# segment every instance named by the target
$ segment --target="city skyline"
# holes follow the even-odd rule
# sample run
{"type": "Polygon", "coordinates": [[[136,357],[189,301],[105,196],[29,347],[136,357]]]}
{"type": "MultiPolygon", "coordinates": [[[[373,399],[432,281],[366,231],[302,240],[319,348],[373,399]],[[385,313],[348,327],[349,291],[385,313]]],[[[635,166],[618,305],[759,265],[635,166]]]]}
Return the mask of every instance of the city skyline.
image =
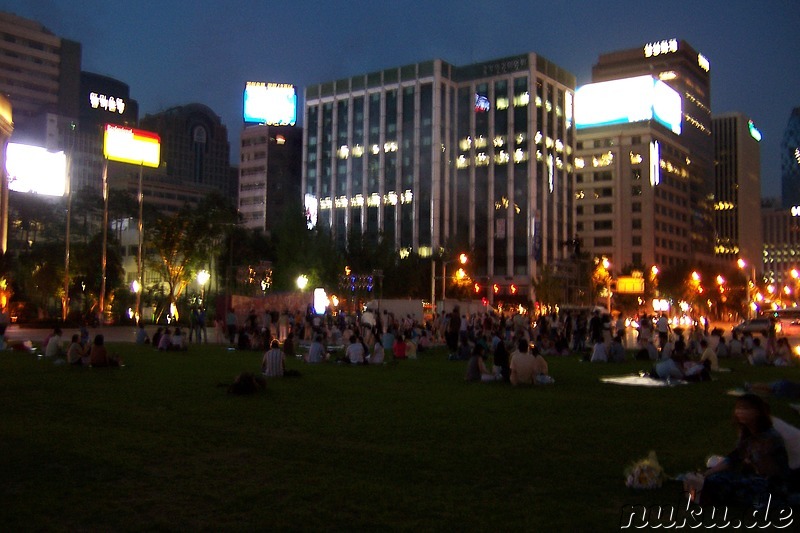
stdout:
{"type": "Polygon", "coordinates": [[[744,1],[693,3],[683,0],[654,8],[625,0],[599,11],[594,3],[583,0],[554,5],[541,3],[492,5],[471,0],[426,4],[418,1],[381,5],[359,0],[340,5],[316,1],[247,4],[235,12],[220,4],[203,0],[196,2],[164,1],[154,7],[113,1],[30,0],[25,3],[0,0],[0,9],[40,22],[58,36],[82,43],[83,70],[113,77],[130,85],[132,97],[140,103],[140,116],[195,102],[205,104],[218,113],[229,130],[232,158],[238,159],[238,139],[242,124],[242,94],[246,80],[270,81],[296,84],[300,97],[306,85],[438,57],[457,66],[527,52],[540,54],[576,75],[579,86],[591,82],[591,68],[601,54],[668,38],[684,39],[711,61],[712,109],[715,115],[736,110],[752,118],[764,137],[761,145],[762,195],[771,197],[780,196],[780,141],[792,109],[800,104],[795,88],[800,85],[800,69],[792,68],[791,51],[800,41],[795,29],[800,21],[800,14],[788,0],[763,6],[744,1]]]}

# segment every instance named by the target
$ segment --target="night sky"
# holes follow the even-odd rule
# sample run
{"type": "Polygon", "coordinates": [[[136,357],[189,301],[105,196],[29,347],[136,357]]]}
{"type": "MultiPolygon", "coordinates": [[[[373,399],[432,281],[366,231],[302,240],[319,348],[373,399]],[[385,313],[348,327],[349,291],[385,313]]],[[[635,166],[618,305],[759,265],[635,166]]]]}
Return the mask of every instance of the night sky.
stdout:
{"type": "Polygon", "coordinates": [[[131,97],[139,101],[141,116],[174,106],[197,102],[205,104],[221,116],[228,129],[233,157],[238,157],[238,138],[242,123],[242,91],[247,80],[295,83],[301,96],[304,86],[390,67],[439,58],[458,66],[527,52],[536,52],[577,75],[579,85],[590,82],[591,67],[601,53],[641,46],[645,43],[670,38],[684,39],[711,61],[713,113],[740,111],[752,118],[764,136],[761,146],[763,195],[780,196],[779,145],[792,108],[800,105],[800,3],[796,0],[675,0],[656,2],[629,0],[602,2],[587,0],[536,1],[412,0],[385,2],[378,0],[317,0],[221,2],[217,0],[170,0],[133,2],[113,0],[0,0],[0,9],[38,21],[59,36],[83,43],[83,70],[110,76],[130,85],[131,97]]]}

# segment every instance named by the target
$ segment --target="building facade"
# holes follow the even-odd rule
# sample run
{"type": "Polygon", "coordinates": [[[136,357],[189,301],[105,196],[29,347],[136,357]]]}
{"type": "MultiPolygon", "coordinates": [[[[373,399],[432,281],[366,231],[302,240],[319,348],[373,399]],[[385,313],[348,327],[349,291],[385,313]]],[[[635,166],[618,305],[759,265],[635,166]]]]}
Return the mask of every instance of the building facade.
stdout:
{"type": "Polygon", "coordinates": [[[693,48],[685,41],[673,38],[645,44],[635,48],[602,54],[592,69],[592,82],[620,79],[638,75],[653,75],[680,93],[683,123],[680,143],[686,147],[691,168],[690,177],[690,196],[691,224],[689,254],[694,261],[714,262],[714,236],[713,203],[714,181],[710,69],[709,60],[693,48]]]}
{"type": "Polygon", "coordinates": [[[689,235],[691,230],[690,171],[686,163],[688,151],[672,131],[653,121],[641,121],[627,124],[580,129],[577,142],[575,184],[576,234],[585,249],[595,256],[607,256],[617,273],[625,267],[675,266],[689,262],[689,235]]]}
{"type": "Polygon", "coordinates": [[[140,128],[158,134],[161,139],[161,152],[162,168],[152,174],[155,179],[167,180],[172,185],[180,184],[187,189],[215,191],[227,195],[230,189],[230,147],[227,134],[227,129],[218,115],[205,105],[194,103],[172,108],[140,119],[140,128]]]}
{"type": "Polygon", "coordinates": [[[247,127],[242,131],[240,153],[238,205],[244,227],[259,229],[269,235],[286,213],[286,209],[293,207],[301,208],[302,128],[291,126],[256,125],[247,127]]]}
{"type": "Polygon", "coordinates": [[[740,113],[730,113],[713,117],[712,121],[715,173],[714,214],[716,234],[715,255],[728,263],[741,259],[756,267],[758,271],[762,271],[763,234],[761,227],[761,218],[752,216],[761,209],[760,150],[759,143],[761,136],[752,121],[740,113]]]}
{"type": "Polygon", "coordinates": [[[762,207],[762,219],[764,248],[763,255],[763,281],[772,284],[780,284],[790,281],[792,269],[800,269],[800,208],[782,208],[779,202],[776,200],[771,202],[765,201],[762,207]]]}
{"type": "Polygon", "coordinates": [[[800,206],[800,107],[796,107],[792,111],[782,137],[780,150],[782,196],[782,207],[789,209],[796,206],[800,206]]]}
{"type": "Polygon", "coordinates": [[[575,77],[537,54],[528,54],[460,67],[436,60],[398,67],[307,87],[305,94],[302,192],[311,221],[331,232],[339,245],[344,246],[349,231],[388,238],[400,251],[435,257],[444,251],[470,251],[471,274],[501,288],[516,284],[521,292],[533,296],[531,280],[542,266],[567,255],[562,243],[572,235],[572,159],[575,142],[572,113],[575,77]]]}
{"type": "Polygon", "coordinates": [[[41,131],[41,121],[44,113],[52,113],[77,119],[78,113],[81,61],[81,47],[79,43],[58,37],[39,23],[0,11],[0,94],[7,95],[14,109],[15,129],[15,141],[41,145],[38,141],[41,131]]]}

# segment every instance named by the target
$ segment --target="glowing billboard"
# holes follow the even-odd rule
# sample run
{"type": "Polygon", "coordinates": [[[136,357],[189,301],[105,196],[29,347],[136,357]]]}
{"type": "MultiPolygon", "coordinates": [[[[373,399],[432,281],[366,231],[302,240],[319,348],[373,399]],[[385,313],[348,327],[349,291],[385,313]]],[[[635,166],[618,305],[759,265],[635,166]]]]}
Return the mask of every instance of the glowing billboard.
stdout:
{"type": "Polygon", "coordinates": [[[64,152],[49,152],[45,148],[15,143],[8,143],[6,157],[6,169],[8,176],[8,185],[10,190],[28,193],[34,193],[51,196],[63,196],[66,191],[66,157],[64,152]]]}
{"type": "Polygon", "coordinates": [[[105,128],[104,141],[104,156],[110,160],[156,168],[160,166],[160,137],[155,133],[108,124],[105,128]]]}
{"type": "Polygon", "coordinates": [[[581,87],[576,91],[574,101],[576,127],[583,128],[651,120],[655,120],[677,134],[681,133],[682,108],[680,94],[665,83],[652,76],[639,76],[631,78],[588,84],[581,87]]]}
{"type": "Polygon", "coordinates": [[[258,82],[247,82],[244,92],[244,108],[243,112],[244,122],[272,125],[292,125],[296,124],[297,108],[297,99],[295,87],[289,84],[285,84],[258,82]]]}

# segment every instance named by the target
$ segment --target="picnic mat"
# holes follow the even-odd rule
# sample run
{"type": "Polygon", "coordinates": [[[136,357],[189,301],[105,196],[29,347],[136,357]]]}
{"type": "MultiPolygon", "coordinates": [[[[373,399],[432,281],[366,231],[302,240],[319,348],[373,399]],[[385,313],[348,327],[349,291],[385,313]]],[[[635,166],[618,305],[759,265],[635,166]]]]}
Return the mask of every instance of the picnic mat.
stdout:
{"type": "Polygon", "coordinates": [[[669,383],[666,380],[654,379],[648,376],[641,376],[637,375],[613,376],[601,377],[600,380],[605,383],[609,383],[621,385],[655,387],[667,387],[677,385],[687,384],[687,381],[671,379],[669,383]]]}

